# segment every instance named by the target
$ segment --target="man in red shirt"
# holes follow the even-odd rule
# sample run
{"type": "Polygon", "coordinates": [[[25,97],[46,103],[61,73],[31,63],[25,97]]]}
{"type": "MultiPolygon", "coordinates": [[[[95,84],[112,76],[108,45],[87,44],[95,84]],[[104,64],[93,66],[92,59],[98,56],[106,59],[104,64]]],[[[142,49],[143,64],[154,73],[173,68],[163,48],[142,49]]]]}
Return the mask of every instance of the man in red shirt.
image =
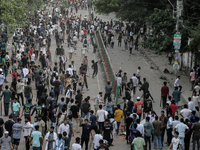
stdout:
{"type": "Polygon", "coordinates": [[[175,114],[176,111],[178,116],[178,108],[175,104],[175,101],[173,99],[171,105],[169,105],[169,108],[171,108],[173,115],[174,118],[175,114]]]}
{"type": "Polygon", "coordinates": [[[137,108],[137,112],[136,112],[140,119],[141,119],[142,109],[144,105],[143,102],[140,101],[140,97],[137,97],[137,102],[135,102],[134,106],[136,110],[137,108]]]}
{"type": "Polygon", "coordinates": [[[163,107],[164,109],[166,104],[168,93],[169,95],[169,89],[167,85],[167,82],[164,82],[164,86],[162,86],[161,91],[161,95],[163,103],[163,107]]]}
{"type": "Polygon", "coordinates": [[[12,80],[13,82],[15,77],[17,82],[18,80],[18,76],[21,76],[17,73],[17,69],[14,70],[16,71],[12,73],[12,80]]]}

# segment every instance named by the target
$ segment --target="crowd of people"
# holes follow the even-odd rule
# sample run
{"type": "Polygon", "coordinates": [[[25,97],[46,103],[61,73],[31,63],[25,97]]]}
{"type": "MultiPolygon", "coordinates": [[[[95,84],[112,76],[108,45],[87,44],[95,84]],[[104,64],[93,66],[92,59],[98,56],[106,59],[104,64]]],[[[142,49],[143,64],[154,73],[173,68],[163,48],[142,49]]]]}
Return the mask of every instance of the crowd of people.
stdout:
{"type": "MultiPolygon", "coordinates": [[[[127,73],[120,70],[116,74],[117,84],[120,88],[119,96],[122,96],[123,101],[115,106],[112,98],[113,88],[110,82],[108,81],[104,92],[98,91],[93,103],[89,95],[85,97],[83,88],[86,87],[86,94],[89,89],[87,81],[89,69],[87,54],[91,44],[95,49],[94,32],[101,32],[105,46],[109,45],[114,49],[114,33],[118,40],[118,46],[121,46],[122,36],[128,34],[124,41],[126,50],[129,46],[130,53],[132,53],[133,44],[138,51],[138,35],[134,41],[133,35],[145,32],[137,27],[137,25],[131,24],[124,25],[123,22],[104,22],[95,16],[91,10],[91,20],[85,16],[77,15],[78,9],[90,9],[94,4],[78,1],[71,1],[72,5],[71,10],[60,11],[59,1],[56,6],[49,8],[50,4],[45,4],[44,10],[40,11],[35,10],[33,15],[29,14],[29,20],[32,24],[23,28],[17,28],[13,36],[11,54],[7,51],[8,38],[5,32],[1,34],[1,49],[0,88],[1,98],[3,102],[5,116],[7,120],[0,119],[0,140],[1,150],[8,150],[13,149],[17,150],[20,144],[22,131],[25,139],[25,149],[29,150],[31,145],[33,150],[40,150],[44,146],[46,150],[66,150],[70,149],[75,150],[81,150],[85,145],[85,150],[93,149],[98,150],[103,149],[108,150],[113,144],[115,137],[125,133],[127,144],[130,144],[131,148],[140,150],[147,149],[151,150],[151,141],[154,141],[154,148],[162,149],[165,144],[174,150],[179,148],[189,150],[192,134],[193,148],[195,150],[196,144],[199,150],[200,127],[199,118],[199,103],[200,79],[199,68],[195,68],[190,74],[192,85],[192,96],[188,98],[188,104],[185,104],[183,109],[178,114],[178,102],[180,101],[182,86],[179,84],[180,76],[178,76],[174,83],[174,90],[171,95],[166,81],[161,88],[161,102],[163,110],[158,115],[153,107],[154,100],[149,90],[149,84],[146,78],[141,79],[141,68],[140,66],[128,81],[127,73]],[[77,43],[82,43],[81,54],[81,65],[77,70],[73,57],[78,49],[77,43]],[[51,45],[55,38],[57,48],[52,55],[51,45]],[[132,102],[137,90],[142,91],[142,96],[136,97],[136,102],[132,102]],[[7,80],[8,73],[12,73],[12,81],[10,85],[7,80]],[[25,125],[22,125],[22,117],[24,117],[25,125]],[[75,138],[75,143],[71,143],[71,138],[75,138]],[[65,49],[68,49],[69,56],[66,55],[65,49]],[[78,134],[82,132],[80,137],[73,137],[78,134]],[[77,13],[72,13],[74,8],[77,13]],[[63,46],[66,40],[67,46],[63,46]],[[36,65],[38,61],[41,65],[36,65]],[[36,89],[36,95],[33,94],[36,89]],[[68,68],[66,65],[68,60],[68,68]]],[[[99,61],[92,60],[93,78],[98,74],[98,65],[99,61]]]]}

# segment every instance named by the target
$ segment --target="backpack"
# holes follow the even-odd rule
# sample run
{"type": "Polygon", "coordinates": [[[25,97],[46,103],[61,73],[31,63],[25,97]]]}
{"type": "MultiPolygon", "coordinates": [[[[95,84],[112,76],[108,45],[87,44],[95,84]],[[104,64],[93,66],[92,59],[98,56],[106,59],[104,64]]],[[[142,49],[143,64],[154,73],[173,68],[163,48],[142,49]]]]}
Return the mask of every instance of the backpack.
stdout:
{"type": "Polygon", "coordinates": [[[85,39],[84,42],[84,44],[87,44],[87,39],[85,39]]]}
{"type": "Polygon", "coordinates": [[[82,112],[87,113],[89,112],[89,104],[87,102],[83,104],[82,107],[82,112]]]}

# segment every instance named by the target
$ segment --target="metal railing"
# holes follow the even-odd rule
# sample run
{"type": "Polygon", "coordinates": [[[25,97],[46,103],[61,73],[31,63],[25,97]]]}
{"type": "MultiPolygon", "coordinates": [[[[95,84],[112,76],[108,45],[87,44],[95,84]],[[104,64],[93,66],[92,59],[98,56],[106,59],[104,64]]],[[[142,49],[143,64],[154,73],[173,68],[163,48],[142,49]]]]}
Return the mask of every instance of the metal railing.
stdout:
{"type": "Polygon", "coordinates": [[[99,31],[98,30],[95,34],[95,36],[97,43],[100,55],[101,55],[102,59],[103,63],[104,62],[103,66],[104,64],[104,70],[106,74],[107,78],[110,82],[112,86],[113,90],[113,91],[115,102],[116,105],[118,102],[119,88],[121,87],[117,86],[117,79],[114,71],[113,68],[111,61],[111,60],[105,46],[101,35],[99,31]]]}

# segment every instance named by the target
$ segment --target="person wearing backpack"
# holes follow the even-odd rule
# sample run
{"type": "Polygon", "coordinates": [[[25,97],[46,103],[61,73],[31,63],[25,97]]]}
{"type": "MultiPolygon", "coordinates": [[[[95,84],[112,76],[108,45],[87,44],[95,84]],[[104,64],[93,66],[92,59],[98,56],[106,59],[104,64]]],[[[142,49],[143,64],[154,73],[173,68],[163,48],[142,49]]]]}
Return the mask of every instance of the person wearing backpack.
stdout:
{"type": "Polygon", "coordinates": [[[85,98],[85,100],[82,104],[81,108],[82,114],[82,119],[84,119],[86,115],[86,118],[88,121],[89,119],[89,112],[91,108],[91,106],[89,102],[88,103],[88,98],[85,98]]]}
{"type": "Polygon", "coordinates": [[[86,37],[85,37],[83,41],[84,46],[87,47],[88,41],[86,37]]]}

